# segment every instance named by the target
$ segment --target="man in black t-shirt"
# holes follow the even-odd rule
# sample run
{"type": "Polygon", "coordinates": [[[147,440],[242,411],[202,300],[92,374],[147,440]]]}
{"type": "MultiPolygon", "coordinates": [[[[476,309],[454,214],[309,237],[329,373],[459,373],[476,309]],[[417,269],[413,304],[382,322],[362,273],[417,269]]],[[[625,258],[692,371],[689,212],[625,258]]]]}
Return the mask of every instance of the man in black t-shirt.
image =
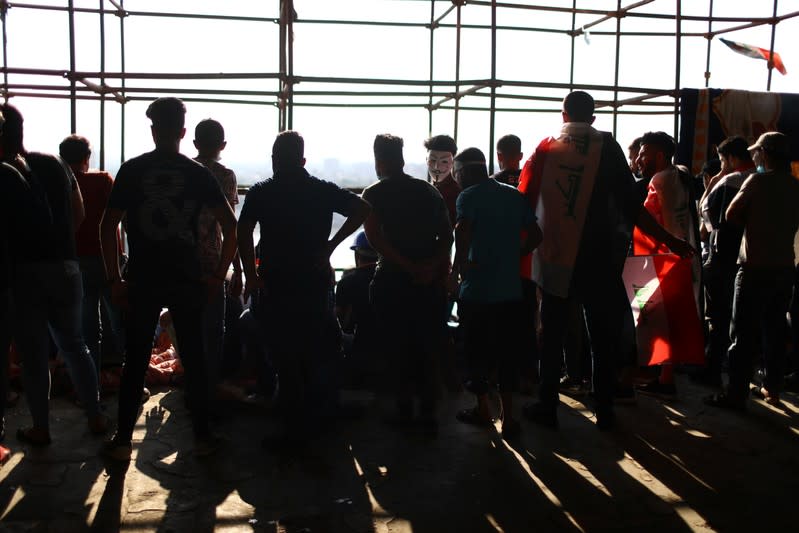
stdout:
{"type": "Polygon", "coordinates": [[[390,420],[403,424],[411,422],[414,414],[413,398],[417,388],[420,395],[420,422],[431,430],[435,430],[437,422],[435,410],[436,404],[438,363],[437,354],[440,350],[440,333],[445,328],[446,284],[449,256],[453,238],[448,211],[443,197],[431,184],[404,174],[403,139],[387,134],[377,135],[374,143],[375,169],[380,180],[365,189],[362,196],[374,209],[364,226],[369,241],[380,257],[371,288],[371,295],[392,373],[397,403],[396,417],[390,420]]]}
{"type": "Polygon", "coordinates": [[[207,168],[179,153],[180,142],[185,133],[185,106],[178,98],[159,98],[148,106],[147,117],[151,119],[155,150],[127,161],[120,167],[101,224],[101,242],[107,277],[112,289],[112,297],[126,312],[126,359],[120,383],[118,431],[102,450],[105,455],[118,460],[130,459],[132,436],[153,341],[153,335],[162,307],[168,307],[173,319],[182,363],[185,367],[195,441],[195,455],[209,455],[218,445],[211,433],[208,420],[207,372],[203,355],[201,322],[203,309],[209,296],[219,292],[236,249],[235,217],[216,180],[207,168]],[[223,242],[220,261],[210,277],[202,278],[197,243],[198,216],[203,206],[208,207],[222,228],[223,242]],[[128,267],[124,280],[120,273],[115,230],[124,216],[130,249],[128,267]]]}
{"type": "Polygon", "coordinates": [[[277,136],[272,149],[273,177],[255,184],[247,193],[238,224],[239,250],[246,277],[245,295],[256,293],[257,318],[262,321],[267,337],[267,348],[277,367],[279,383],[279,409],[284,421],[286,442],[293,445],[303,443],[312,431],[318,428],[319,417],[328,414],[321,411],[335,405],[335,387],[331,386],[330,374],[322,370],[332,364],[340,333],[333,312],[331,293],[333,277],[329,259],[336,247],[363,223],[369,212],[369,205],[357,196],[335,185],[312,176],[305,170],[304,140],[296,131],[284,131],[277,136]],[[348,218],[334,236],[330,237],[333,212],[348,218]],[[252,236],[256,222],[261,227],[257,268],[252,236]]]}
{"type": "Polygon", "coordinates": [[[496,148],[496,154],[498,163],[501,170],[490,177],[497,181],[514,187],[518,187],[519,177],[521,171],[520,164],[524,154],[521,150],[521,141],[519,137],[513,134],[509,134],[502,137],[497,141],[496,148]]]}

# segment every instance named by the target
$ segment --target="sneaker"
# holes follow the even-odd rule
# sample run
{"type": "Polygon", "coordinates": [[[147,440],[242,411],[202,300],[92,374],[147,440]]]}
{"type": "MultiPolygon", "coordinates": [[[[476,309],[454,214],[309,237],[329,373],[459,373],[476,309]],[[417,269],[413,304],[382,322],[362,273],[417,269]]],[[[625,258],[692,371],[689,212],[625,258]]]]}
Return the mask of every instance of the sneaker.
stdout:
{"type": "Polygon", "coordinates": [[[656,380],[636,387],[638,393],[659,398],[660,399],[668,401],[672,401],[676,399],[676,388],[675,384],[663,384],[656,380]]]}
{"type": "Polygon", "coordinates": [[[211,436],[199,439],[195,439],[193,454],[197,457],[201,458],[210,456],[217,452],[222,447],[222,439],[215,436],[211,436]]]}
{"type": "Polygon", "coordinates": [[[142,405],[146,403],[149,399],[151,397],[151,393],[149,389],[147,387],[143,387],[141,398],[141,403],[142,405]]]}
{"type": "Polygon", "coordinates": [[[753,396],[763,400],[770,405],[777,406],[781,405],[779,394],[775,393],[771,393],[764,387],[752,387],[750,391],[753,396]]]}
{"type": "Polygon", "coordinates": [[[121,462],[130,461],[132,453],[132,446],[130,442],[125,443],[113,438],[102,445],[99,452],[101,456],[111,460],[121,462]]]}

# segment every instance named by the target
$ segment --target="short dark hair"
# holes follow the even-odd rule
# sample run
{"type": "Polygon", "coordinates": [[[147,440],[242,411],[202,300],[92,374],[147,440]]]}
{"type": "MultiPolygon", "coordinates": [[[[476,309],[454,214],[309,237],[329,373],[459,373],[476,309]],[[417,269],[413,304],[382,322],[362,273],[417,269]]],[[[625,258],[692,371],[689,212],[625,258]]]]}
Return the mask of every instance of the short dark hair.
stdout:
{"type": "Polygon", "coordinates": [[[646,132],[641,138],[641,145],[648,145],[653,146],[664,154],[667,161],[671,162],[676,150],[676,145],[674,139],[666,133],[662,131],[655,132],[646,132]]]}
{"type": "Polygon", "coordinates": [[[497,141],[496,148],[497,152],[507,155],[518,155],[521,151],[521,141],[519,137],[513,134],[509,134],[502,137],[497,141]]]}
{"type": "Polygon", "coordinates": [[[581,91],[573,91],[566,96],[563,101],[563,110],[568,114],[571,121],[576,122],[589,122],[594,113],[595,105],[594,99],[587,92],[581,91]]]}
{"type": "Polygon", "coordinates": [[[195,128],[195,140],[200,150],[218,150],[225,141],[225,134],[223,126],[217,121],[210,118],[199,121],[195,128]]]}
{"type": "Polygon", "coordinates": [[[378,134],[375,138],[373,146],[375,159],[396,166],[404,166],[403,150],[404,144],[403,138],[389,134],[378,134]]]}
{"type": "Polygon", "coordinates": [[[485,156],[482,151],[475,147],[471,147],[464,150],[455,156],[454,162],[466,165],[463,170],[465,176],[476,178],[486,178],[488,175],[485,156]]]}
{"type": "Polygon", "coordinates": [[[0,109],[4,118],[1,141],[5,155],[16,154],[20,154],[24,155],[26,152],[23,145],[23,118],[18,109],[9,104],[3,104],[0,109]]]}
{"type": "Polygon", "coordinates": [[[153,127],[157,130],[165,132],[176,133],[183,129],[185,124],[186,107],[181,99],[173,97],[161,97],[153,101],[148,107],[146,111],[146,116],[151,119],[153,127]]]}
{"type": "Polygon", "coordinates": [[[749,143],[742,136],[732,136],[727,138],[718,145],[717,152],[722,156],[727,157],[732,156],[742,160],[743,161],[752,161],[751,155],[748,149],[749,143]]]}
{"type": "Polygon", "coordinates": [[[77,165],[83,163],[91,154],[91,149],[89,140],[85,137],[73,134],[66,137],[59,145],[59,154],[64,161],[69,165],[77,165]]]}
{"type": "Polygon", "coordinates": [[[273,167],[276,169],[282,169],[295,168],[301,166],[304,155],[304,138],[296,131],[292,130],[288,130],[279,133],[274,141],[272,151],[273,167]]]}
{"type": "Polygon", "coordinates": [[[457,145],[454,139],[447,135],[437,135],[424,140],[424,147],[429,151],[440,151],[449,152],[454,156],[457,152],[457,145]]]}

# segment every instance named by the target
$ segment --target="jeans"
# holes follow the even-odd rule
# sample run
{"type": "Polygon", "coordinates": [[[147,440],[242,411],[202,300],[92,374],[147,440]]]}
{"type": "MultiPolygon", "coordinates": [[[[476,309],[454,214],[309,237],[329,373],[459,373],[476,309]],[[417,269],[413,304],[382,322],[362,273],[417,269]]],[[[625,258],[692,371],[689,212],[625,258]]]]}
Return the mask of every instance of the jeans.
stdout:
{"type": "MultiPolygon", "coordinates": [[[[615,390],[615,371],[618,366],[617,357],[622,345],[621,340],[624,322],[624,314],[617,302],[624,296],[624,288],[620,278],[597,275],[594,279],[578,283],[572,282],[571,297],[583,306],[585,323],[593,356],[593,384],[598,413],[608,413],[612,411],[612,403],[615,390]]],[[[555,410],[559,401],[558,391],[563,359],[563,348],[567,335],[582,335],[582,331],[568,331],[569,307],[575,303],[568,298],[557,297],[544,291],[542,302],[542,334],[541,383],[538,399],[545,408],[555,410]]]]}
{"type": "Polygon", "coordinates": [[[781,393],[786,352],[787,325],[786,316],[790,302],[794,279],[794,269],[790,267],[784,268],[754,268],[741,265],[739,269],[735,281],[732,322],[730,332],[732,343],[729,350],[730,373],[729,394],[735,398],[745,398],[748,394],[748,388],[752,375],[753,360],[760,347],[764,355],[765,371],[764,387],[772,394],[781,393]]]}
{"type": "Polygon", "coordinates": [[[330,279],[326,276],[313,273],[269,272],[264,275],[265,288],[263,299],[255,303],[255,315],[262,325],[269,356],[276,366],[279,383],[278,409],[288,437],[301,439],[307,437],[319,424],[331,421],[336,408],[338,399],[337,366],[340,362],[340,331],[330,303],[330,279]]]}
{"type": "Polygon", "coordinates": [[[101,369],[101,341],[104,349],[106,341],[115,337],[118,349],[122,332],[120,314],[116,307],[111,303],[110,290],[106,282],[105,271],[102,257],[96,256],[85,256],[79,258],[83,286],[82,319],[83,333],[85,340],[95,364],[95,369],[98,375],[101,369]],[[104,308],[109,319],[108,331],[101,327],[101,320],[100,305],[104,308]]]}
{"type": "Polygon", "coordinates": [[[82,298],[81,275],[77,261],[54,261],[17,264],[14,282],[14,337],[23,362],[22,373],[26,395],[34,426],[41,429],[49,430],[49,396],[50,380],[48,362],[50,347],[50,334],[64,358],[77,394],[90,418],[100,414],[97,376],[91,356],[82,336],[81,319],[81,302],[82,298]]]}
{"type": "Polygon", "coordinates": [[[737,269],[736,264],[723,264],[720,260],[716,263],[706,264],[704,268],[705,292],[707,303],[706,311],[710,321],[710,329],[707,339],[705,352],[709,375],[715,378],[721,378],[723,362],[730,345],[730,325],[732,317],[733,299],[737,269]]]}
{"type": "Polygon", "coordinates": [[[168,285],[158,285],[148,281],[140,284],[130,282],[128,288],[129,308],[125,316],[126,342],[126,355],[120,383],[117,439],[124,442],[131,440],[140,405],[145,376],[153,346],[154,334],[162,308],[169,308],[176,334],[180,360],[186,372],[186,393],[191,401],[191,417],[195,438],[202,439],[209,437],[208,405],[207,374],[202,341],[202,318],[207,292],[206,286],[199,282],[190,282],[168,285]]]}

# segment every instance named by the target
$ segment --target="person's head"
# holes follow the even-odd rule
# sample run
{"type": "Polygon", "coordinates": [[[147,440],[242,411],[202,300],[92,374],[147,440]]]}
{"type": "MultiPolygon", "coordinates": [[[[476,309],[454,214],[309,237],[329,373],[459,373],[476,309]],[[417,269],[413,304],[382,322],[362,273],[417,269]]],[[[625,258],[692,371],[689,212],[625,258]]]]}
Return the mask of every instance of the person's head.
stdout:
{"type": "Polygon", "coordinates": [[[659,131],[657,132],[648,132],[643,135],[641,139],[641,145],[637,161],[639,170],[644,177],[651,178],[655,174],[669,167],[672,163],[672,159],[675,152],[676,146],[672,137],[665,132],[659,131]]]}
{"type": "Polygon", "coordinates": [[[594,113],[595,105],[593,97],[586,92],[582,91],[573,91],[566,96],[563,101],[562,112],[563,123],[574,122],[591,124],[595,121],[594,113]]]}
{"type": "Polygon", "coordinates": [[[403,138],[386,133],[377,135],[374,140],[373,147],[375,162],[375,171],[378,178],[385,178],[397,174],[402,173],[404,166],[403,150],[404,144],[403,138]]]}
{"type": "Polygon", "coordinates": [[[87,138],[74,134],[66,137],[59,145],[59,155],[70,167],[73,171],[86,172],[89,167],[89,161],[91,154],[91,147],[87,138]]]}
{"type": "Polygon", "coordinates": [[[731,169],[744,165],[752,164],[752,157],[748,150],[748,143],[742,136],[733,136],[727,138],[718,145],[717,150],[719,160],[724,163],[725,167],[731,169]]]}
{"type": "Polygon", "coordinates": [[[784,170],[790,168],[791,159],[790,154],[789,140],[787,136],[779,132],[773,131],[762,134],[754,144],[748,147],[748,151],[752,154],[752,159],[757,166],[759,171],[764,170],[784,170]]]}
{"type": "Polygon", "coordinates": [[[457,151],[457,146],[455,140],[451,137],[447,135],[438,135],[429,138],[424,141],[424,147],[428,150],[427,157],[428,174],[433,181],[439,181],[444,179],[451,174],[453,159],[457,151]]]}
{"type": "Polygon", "coordinates": [[[304,138],[296,131],[288,130],[282,132],[277,135],[272,148],[272,165],[274,173],[295,171],[305,166],[306,161],[304,157],[304,138]]]}
{"type": "Polygon", "coordinates": [[[477,148],[472,147],[464,150],[454,157],[453,176],[460,186],[464,189],[488,179],[488,174],[486,164],[486,159],[483,153],[477,148]]]}
{"type": "Polygon", "coordinates": [[[24,155],[26,152],[23,145],[23,118],[20,112],[13,106],[7,103],[0,106],[0,111],[4,118],[0,146],[2,149],[2,155],[4,158],[16,156],[18,154],[24,155]]]}
{"type": "Polygon", "coordinates": [[[514,170],[519,169],[521,159],[523,158],[523,154],[521,150],[521,141],[519,137],[513,134],[509,134],[502,137],[497,141],[496,148],[497,159],[500,170],[514,170]]]}
{"type": "Polygon", "coordinates": [[[632,143],[628,147],[628,157],[629,165],[630,169],[634,175],[639,176],[640,172],[638,165],[637,159],[640,151],[641,143],[641,137],[638,137],[632,141],[632,143]]]}
{"type": "Polygon", "coordinates": [[[174,97],[162,97],[153,101],[148,107],[146,111],[146,115],[152,122],[151,130],[153,139],[157,146],[177,146],[185,134],[185,120],[186,108],[182,100],[174,97]]]}
{"type": "Polygon", "coordinates": [[[195,132],[194,145],[198,151],[198,155],[202,157],[215,159],[226,146],[225,135],[224,129],[220,123],[213,119],[209,118],[201,121],[195,126],[195,132]]]}
{"type": "Polygon", "coordinates": [[[352,246],[350,247],[354,252],[356,266],[373,263],[377,260],[378,255],[369,242],[364,231],[360,231],[357,235],[352,246]]]}

